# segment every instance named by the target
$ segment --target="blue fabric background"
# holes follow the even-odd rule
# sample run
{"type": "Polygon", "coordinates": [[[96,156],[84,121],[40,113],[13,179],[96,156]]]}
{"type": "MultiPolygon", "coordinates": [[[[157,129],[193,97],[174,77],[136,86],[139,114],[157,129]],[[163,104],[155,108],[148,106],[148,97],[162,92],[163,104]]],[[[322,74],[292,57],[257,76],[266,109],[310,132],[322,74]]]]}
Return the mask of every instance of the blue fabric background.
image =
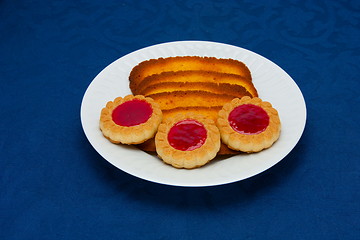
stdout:
{"type": "Polygon", "coordinates": [[[0,0],[0,187],[0,239],[178,239],[360,239],[360,186],[359,123],[360,1],[285,1],[281,0],[263,1],[207,1],[193,0],[171,1],[82,1],[0,0]],[[282,67],[296,81],[303,93],[307,104],[308,118],[305,131],[298,145],[284,160],[266,172],[246,180],[228,185],[204,188],[185,188],[160,185],[133,177],[112,166],[93,149],[84,135],[80,121],[80,105],[85,90],[95,76],[106,66],[123,55],[150,45],[176,40],[206,40],[231,44],[257,52],[282,67]]]}

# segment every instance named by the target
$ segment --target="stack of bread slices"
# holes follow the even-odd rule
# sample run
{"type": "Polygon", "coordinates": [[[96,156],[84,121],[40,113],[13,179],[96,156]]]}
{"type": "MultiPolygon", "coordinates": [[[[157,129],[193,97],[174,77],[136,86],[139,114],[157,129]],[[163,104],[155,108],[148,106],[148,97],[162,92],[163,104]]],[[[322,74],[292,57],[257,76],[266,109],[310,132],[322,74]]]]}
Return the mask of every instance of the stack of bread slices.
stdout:
{"type": "MultiPolygon", "coordinates": [[[[163,113],[163,119],[168,118],[178,114],[190,112],[203,115],[208,118],[212,119],[216,122],[219,112],[224,104],[229,102],[235,98],[240,98],[244,96],[257,97],[258,93],[253,83],[250,71],[246,65],[240,61],[232,59],[224,59],[212,57],[186,56],[151,59],[140,63],[132,69],[129,78],[131,91],[135,95],[142,95],[153,98],[159,105],[163,113]]],[[[144,143],[139,145],[140,149],[151,152],[155,150],[154,139],[150,139],[144,143]]],[[[218,155],[234,154],[238,153],[228,148],[226,145],[222,144],[218,155]]]]}

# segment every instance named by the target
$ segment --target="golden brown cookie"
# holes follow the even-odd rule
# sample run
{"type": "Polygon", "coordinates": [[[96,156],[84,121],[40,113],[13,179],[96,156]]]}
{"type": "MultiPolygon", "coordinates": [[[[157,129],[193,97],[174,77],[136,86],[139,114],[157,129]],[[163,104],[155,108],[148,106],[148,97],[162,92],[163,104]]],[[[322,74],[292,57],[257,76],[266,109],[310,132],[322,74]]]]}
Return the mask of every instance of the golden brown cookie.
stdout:
{"type": "Polygon", "coordinates": [[[281,122],[277,110],[273,108],[269,102],[266,102],[257,97],[253,98],[247,96],[240,99],[238,98],[234,99],[230,102],[224,105],[218,116],[217,125],[220,131],[222,142],[232,149],[245,152],[258,152],[271,146],[280,137],[281,122]]]}
{"type": "Polygon", "coordinates": [[[153,99],[139,95],[136,96],[128,95],[123,98],[119,97],[113,101],[109,101],[103,109],[102,108],[100,119],[100,128],[104,136],[114,143],[131,144],[137,144],[142,143],[154,136],[160,123],[162,120],[162,112],[158,104],[153,99]]]}
{"type": "Polygon", "coordinates": [[[190,169],[199,167],[204,165],[215,157],[220,148],[220,133],[213,120],[204,118],[203,116],[189,113],[184,115],[177,115],[176,117],[167,119],[159,125],[158,132],[155,137],[155,145],[158,156],[166,163],[178,168],[185,168],[190,169]]]}

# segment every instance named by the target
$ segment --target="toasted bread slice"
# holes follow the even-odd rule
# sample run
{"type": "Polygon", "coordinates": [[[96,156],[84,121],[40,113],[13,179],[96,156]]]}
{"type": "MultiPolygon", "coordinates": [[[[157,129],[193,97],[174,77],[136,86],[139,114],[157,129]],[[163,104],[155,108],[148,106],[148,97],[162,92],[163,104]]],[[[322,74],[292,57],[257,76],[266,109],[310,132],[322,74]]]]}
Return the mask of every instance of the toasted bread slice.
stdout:
{"type": "Polygon", "coordinates": [[[147,95],[149,97],[155,100],[160,106],[161,110],[167,110],[179,107],[200,107],[219,106],[223,105],[228,102],[235,98],[234,96],[222,94],[217,94],[209,92],[203,91],[175,91],[173,92],[164,92],[147,95]]]}
{"type": "Polygon", "coordinates": [[[165,110],[161,111],[163,112],[163,116],[164,120],[166,118],[173,117],[180,113],[192,112],[193,113],[205,116],[206,117],[215,121],[216,121],[218,116],[218,112],[222,109],[222,106],[201,107],[197,106],[192,106],[194,107],[178,107],[170,109],[165,110]]]}
{"type": "Polygon", "coordinates": [[[145,96],[157,93],[165,92],[184,91],[205,91],[218,94],[225,94],[235,96],[248,96],[252,97],[253,95],[246,90],[243,86],[233,84],[223,83],[218,83],[220,84],[210,82],[206,83],[207,82],[165,82],[163,83],[159,83],[149,86],[143,91],[142,90],[142,95],[146,95],[145,96]]]}
{"type": "Polygon", "coordinates": [[[254,97],[258,96],[257,91],[251,80],[245,78],[238,75],[208,71],[187,71],[169,72],[165,72],[147,77],[139,84],[136,90],[136,94],[147,95],[155,92],[153,91],[160,92],[162,88],[167,92],[167,89],[172,90],[176,88],[183,90],[193,90],[195,89],[200,90],[204,89],[213,92],[225,94],[233,93],[233,95],[241,97],[248,94],[243,93],[246,91],[252,95],[248,96],[254,97]],[[235,94],[234,92],[239,92],[235,94]]]}
{"type": "Polygon", "coordinates": [[[214,72],[235,74],[240,76],[251,81],[251,75],[250,71],[244,63],[240,61],[232,59],[223,59],[212,57],[186,56],[173,57],[153,59],[148,60],[140,63],[132,69],[129,77],[130,83],[130,87],[131,91],[135,94],[140,94],[137,90],[139,85],[146,77],[164,72],[171,72],[193,70],[213,71],[214,72]]]}

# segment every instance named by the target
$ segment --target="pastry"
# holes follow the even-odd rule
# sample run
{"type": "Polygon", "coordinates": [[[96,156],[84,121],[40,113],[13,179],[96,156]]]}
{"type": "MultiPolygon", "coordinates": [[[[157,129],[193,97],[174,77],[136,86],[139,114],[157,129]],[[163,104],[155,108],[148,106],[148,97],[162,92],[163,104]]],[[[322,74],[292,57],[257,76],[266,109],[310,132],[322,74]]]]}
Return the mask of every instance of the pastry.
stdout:
{"type": "Polygon", "coordinates": [[[211,71],[215,72],[237,74],[244,78],[251,80],[251,75],[249,70],[244,63],[236,60],[230,59],[220,59],[213,57],[185,56],[176,56],[178,57],[173,57],[154,59],[147,60],[142,62],[133,68],[131,72],[129,77],[130,83],[130,89],[134,94],[138,94],[137,90],[138,86],[145,78],[154,74],[158,74],[164,72],[172,72],[192,70],[196,70],[211,71]]]}
{"type": "Polygon", "coordinates": [[[172,118],[168,118],[160,124],[158,131],[155,137],[155,141],[156,151],[159,157],[166,163],[178,168],[185,168],[190,169],[199,167],[204,165],[215,157],[220,148],[220,134],[218,129],[213,121],[202,116],[188,113],[184,115],[180,114],[172,118]]]}
{"type": "MultiPolygon", "coordinates": [[[[158,103],[162,111],[164,120],[175,116],[178,114],[200,114],[216,122],[219,112],[224,104],[229,102],[235,98],[240,98],[244,96],[257,97],[258,93],[252,81],[251,75],[249,70],[244,63],[231,59],[222,59],[211,57],[185,56],[187,57],[174,57],[153,59],[142,62],[133,68],[129,76],[130,86],[133,94],[140,94],[153,99],[158,103]]],[[[155,146],[154,139],[151,139],[137,146],[142,150],[151,152],[155,151],[155,146]]],[[[225,144],[221,144],[221,148],[217,155],[223,155],[236,154],[236,151],[229,148],[225,144]]]]}
{"type": "Polygon", "coordinates": [[[104,136],[114,143],[131,144],[137,144],[142,143],[149,139],[154,137],[157,131],[158,126],[162,120],[162,112],[158,104],[153,99],[139,95],[136,96],[128,95],[123,98],[119,97],[113,101],[109,101],[103,109],[102,108],[100,119],[100,128],[104,136]]]}
{"type": "Polygon", "coordinates": [[[223,106],[222,110],[219,111],[219,115],[217,121],[217,125],[220,131],[222,142],[232,149],[244,152],[258,152],[271,146],[280,137],[281,122],[277,110],[273,108],[269,102],[263,101],[259,97],[251,98],[246,96],[241,99],[237,98],[228,103],[223,106]]]}

